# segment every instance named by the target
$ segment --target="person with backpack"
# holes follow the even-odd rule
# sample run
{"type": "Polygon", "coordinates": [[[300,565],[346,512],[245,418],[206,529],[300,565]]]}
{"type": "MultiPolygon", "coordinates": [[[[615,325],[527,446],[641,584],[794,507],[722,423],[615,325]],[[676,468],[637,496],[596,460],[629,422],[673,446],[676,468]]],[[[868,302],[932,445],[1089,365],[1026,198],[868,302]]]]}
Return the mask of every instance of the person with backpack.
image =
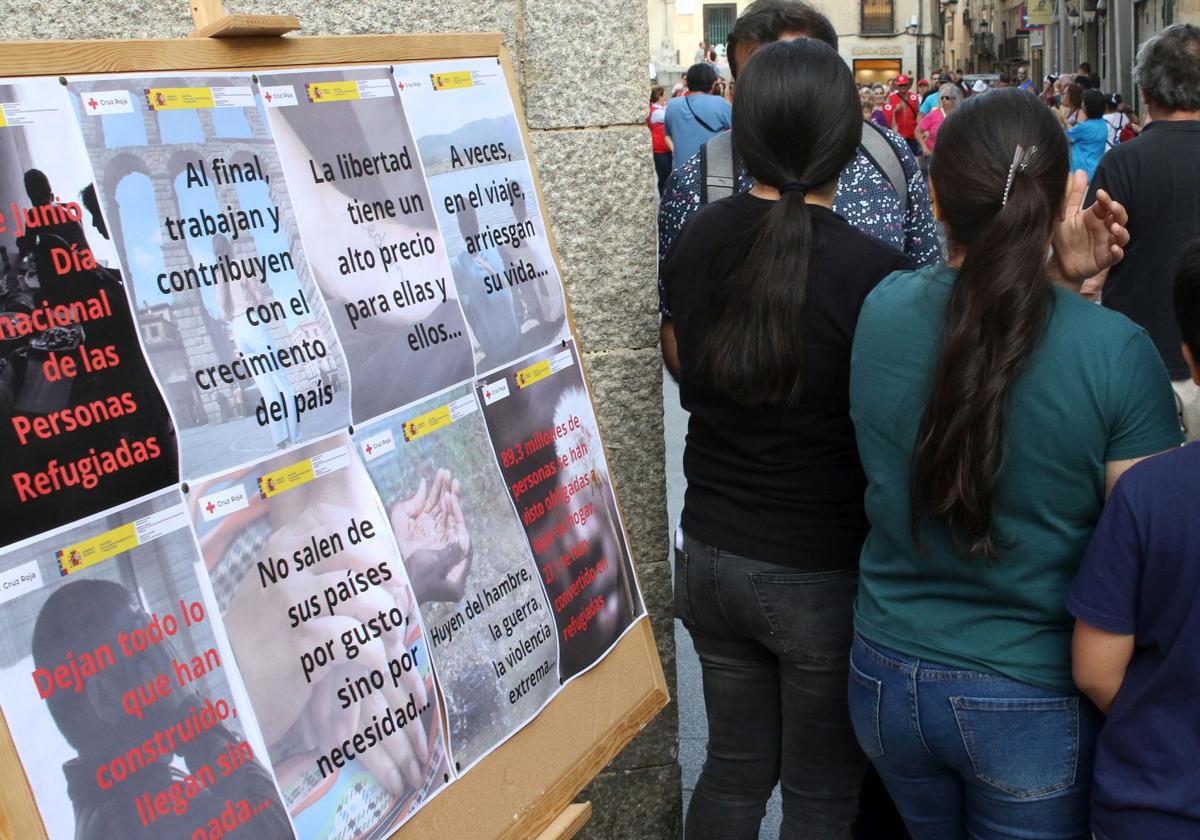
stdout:
{"type": "MultiPolygon", "coordinates": [[[[941,248],[926,181],[912,152],[898,135],[864,121],[858,152],[842,173],[833,209],[857,229],[905,253],[918,268],[941,260],[941,248]]],[[[734,193],[748,192],[754,184],[734,148],[730,131],[712,137],[690,161],[673,171],[662,199],[658,218],[660,263],[689,218],[704,205],[734,193]]],[[[837,32],[827,17],[804,0],[756,0],[743,11],[729,34],[726,53],[733,79],[758,48],[779,40],[805,36],[820,40],[837,49],[837,32]]],[[[659,309],[665,325],[672,315],[664,301],[659,277],[659,309]]]]}
{"type": "Polygon", "coordinates": [[[1104,119],[1108,126],[1108,137],[1106,149],[1110,149],[1126,139],[1126,130],[1132,131],[1131,125],[1132,121],[1128,114],[1121,110],[1122,98],[1119,93],[1113,93],[1106,98],[1104,119]]]}
{"type": "Polygon", "coordinates": [[[691,218],[671,248],[661,273],[676,341],[664,343],[664,361],[680,381],[680,403],[691,413],[683,462],[687,487],[675,560],[675,608],[693,641],[702,667],[708,734],[706,759],[687,812],[685,840],[756,840],[767,801],[778,782],[782,792],[782,840],[849,840],[867,764],[850,726],[846,692],[857,557],[866,528],[863,489],[847,398],[851,342],[862,300],[885,274],[912,266],[905,255],[851,227],[831,209],[841,173],[856,154],[864,127],[851,71],[833,48],[817,39],[799,38],[763,46],[746,66],[734,103],[733,139],[755,183],[752,189],[708,204],[691,218]]]}
{"type": "Polygon", "coordinates": [[[695,155],[706,140],[722,131],[730,128],[732,111],[728,101],[714,93],[720,81],[720,77],[710,64],[702,62],[692,65],[686,73],[688,94],[668,101],[665,112],[665,133],[673,145],[672,168],[677,169],[695,155]]]}
{"type": "Polygon", "coordinates": [[[1086,184],[1079,172],[1068,173],[1069,144],[1057,118],[1037,98],[1011,88],[964,101],[942,125],[930,175],[951,246],[949,263],[919,272],[901,272],[884,279],[867,298],[856,326],[850,369],[850,411],[867,480],[865,509],[871,527],[861,554],[849,696],[854,729],[916,839],[1037,837],[1076,840],[1088,837],[1089,793],[1099,714],[1074,688],[1067,592],[1115,480],[1137,460],[1174,448],[1182,441],[1167,373],[1144,329],[1078,295],[1079,284],[1120,260],[1129,238],[1126,210],[1103,193],[1082,210],[1086,184]]]}

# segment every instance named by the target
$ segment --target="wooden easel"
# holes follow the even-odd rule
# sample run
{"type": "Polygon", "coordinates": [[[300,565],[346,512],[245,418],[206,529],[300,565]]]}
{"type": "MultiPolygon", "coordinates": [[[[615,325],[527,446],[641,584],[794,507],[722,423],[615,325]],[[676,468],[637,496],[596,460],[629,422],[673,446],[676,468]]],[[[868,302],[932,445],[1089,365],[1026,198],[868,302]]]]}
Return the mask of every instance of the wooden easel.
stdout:
{"type": "MultiPolygon", "coordinates": [[[[641,619],[597,666],[568,685],[537,717],[491,755],[430,802],[394,836],[392,840],[570,840],[590,819],[591,803],[573,804],[574,798],[667,703],[669,698],[648,617],[641,619]]],[[[196,31],[185,40],[0,42],[0,63],[8,76],[52,76],[78,74],[196,70],[252,71],[267,68],[328,66],[342,64],[386,64],[425,60],[497,57],[506,72],[541,207],[546,207],[505,39],[500,33],[341,36],[280,38],[301,28],[296,16],[226,14],[220,0],[189,0],[196,31]]],[[[6,725],[0,725],[0,838],[45,838],[41,819],[6,725]]],[[[556,263],[559,256],[549,224],[546,231],[556,263]]],[[[568,317],[573,334],[579,339],[568,301],[568,317]]]]}

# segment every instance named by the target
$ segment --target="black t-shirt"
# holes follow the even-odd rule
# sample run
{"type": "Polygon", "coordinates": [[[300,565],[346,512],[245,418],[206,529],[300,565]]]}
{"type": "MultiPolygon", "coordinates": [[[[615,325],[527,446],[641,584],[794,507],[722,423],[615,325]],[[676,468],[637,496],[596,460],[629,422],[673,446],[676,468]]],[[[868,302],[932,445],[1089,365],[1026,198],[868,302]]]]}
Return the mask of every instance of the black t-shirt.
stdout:
{"type": "Polygon", "coordinates": [[[850,353],[856,322],[865,297],[889,273],[913,268],[907,256],[861,233],[831,211],[810,205],[816,244],[809,272],[807,302],[795,327],[805,336],[801,395],[792,405],[746,408],[716,391],[695,368],[710,322],[709,290],[727,279],[727,273],[716,267],[729,262],[729,235],[754,223],[773,203],[744,193],[703,207],[688,223],[668,254],[662,270],[665,300],[672,315],[682,370],[680,389],[682,406],[691,413],[684,457],[687,486],[682,521],[685,532],[698,540],[736,554],[811,571],[854,568],[868,527],[863,505],[866,481],[859,459],[849,411],[850,353]]]}
{"type": "Polygon", "coordinates": [[[1111,270],[1102,293],[1103,305],[1120,312],[1147,330],[1156,345],[1173,380],[1187,379],[1189,374],[1180,349],[1181,333],[1174,310],[1172,294],[1174,264],[1186,244],[1200,234],[1200,121],[1154,121],[1136,139],[1114,147],[1102,158],[1091,184],[1088,205],[1102,188],[1128,209],[1131,240],[1125,251],[1125,259],[1111,270]]]}

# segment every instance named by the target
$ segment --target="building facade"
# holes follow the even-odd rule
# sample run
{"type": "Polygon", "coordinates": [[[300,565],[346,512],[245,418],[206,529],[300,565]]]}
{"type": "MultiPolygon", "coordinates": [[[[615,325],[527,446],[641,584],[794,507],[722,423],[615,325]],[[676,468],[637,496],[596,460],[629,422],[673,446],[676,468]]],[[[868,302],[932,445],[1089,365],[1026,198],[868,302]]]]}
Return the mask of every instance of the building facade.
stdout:
{"type": "Polygon", "coordinates": [[[1044,74],[1076,73],[1080,64],[1087,62],[1101,78],[1104,92],[1119,92],[1128,101],[1137,103],[1133,71],[1137,49],[1147,38],[1175,22],[1200,23],[1200,0],[1027,0],[959,0],[971,50],[968,68],[975,72],[999,72],[1025,63],[1033,78],[1040,80],[1044,74]]]}
{"type": "MultiPolygon", "coordinates": [[[[958,4],[937,0],[815,0],[814,4],[830,18],[838,34],[840,51],[860,83],[884,82],[904,72],[918,78],[928,77],[947,64],[945,48],[947,12],[958,4]]],[[[746,0],[735,2],[705,2],[701,0],[647,0],[651,61],[658,84],[673,85],[696,59],[701,42],[717,47],[720,65],[727,66],[722,47],[734,21],[750,3],[746,0]]]]}

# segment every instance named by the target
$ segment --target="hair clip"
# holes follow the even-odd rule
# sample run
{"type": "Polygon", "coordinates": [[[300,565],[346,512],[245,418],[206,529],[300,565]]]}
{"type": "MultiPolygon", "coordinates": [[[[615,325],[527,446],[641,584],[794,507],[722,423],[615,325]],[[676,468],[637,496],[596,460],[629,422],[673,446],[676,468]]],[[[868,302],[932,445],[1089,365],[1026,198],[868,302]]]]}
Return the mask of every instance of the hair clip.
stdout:
{"type": "Polygon", "coordinates": [[[1020,145],[1016,145],[1013,160],[1008,174],[1002,200],[1002,207],[1007,204],[1015,177],[1018,172],[1025,172],[1031,164],[1038,147],[1033,146],[1026,150],[1020,145]]]}

